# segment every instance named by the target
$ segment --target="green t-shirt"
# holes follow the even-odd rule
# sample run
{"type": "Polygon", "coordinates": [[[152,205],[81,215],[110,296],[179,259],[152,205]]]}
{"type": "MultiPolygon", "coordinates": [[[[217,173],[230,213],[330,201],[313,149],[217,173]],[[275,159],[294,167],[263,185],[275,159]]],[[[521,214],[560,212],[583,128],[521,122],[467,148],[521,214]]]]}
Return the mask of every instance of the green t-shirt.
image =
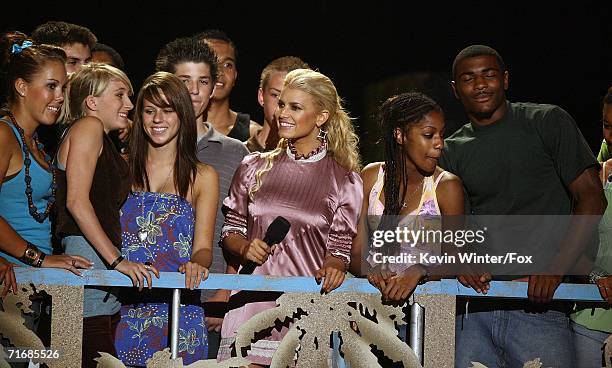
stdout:
{"type": "Polygon", "coordinates": [[[508,109],[503,118],[492,124],[484,126],[468,123],[446,139],[440,166],[460,177],[463,182],[470,213],[480,215],[563,215],[571,213],[571,200],[567,190],[570,184],[586,169],[597,166],[597,162],[571,116],[562,109],[553,105],[508,102],[508,109]]]}
{"type": "MultiPolygon", "coordinates": [[[[510,280],[535,272],[534,269],[544,269],[559,245],[565,234],[558,229],[566,218],[556,219],[552,218],[518,217],[514,215],[570,215],[572,207],[572,199],[567,188],[584,170],[599,165],[571,116],[558,106],[527,103],[508,103],[508,108],[504,116],[496,122],[486,126],[467,123],[445,141],[440,166],[461,178],[466,195],[466,213],[474,215],[479,227],[488,229],[487,245],[478,249],[488,254],[503,255],[512,252],[533,256],[534,265],[511,264],[498,267],[491,266],[497,280],[510,280]]],[[[595,242],[587,248],[595,247],[595,242]]]]}
{"type": "Polygon", "coordinates": [[[601,146],[597,159],[600,162],[604,162],[611,158],[612,158],[607,142],[604,139],[601,146]]]}

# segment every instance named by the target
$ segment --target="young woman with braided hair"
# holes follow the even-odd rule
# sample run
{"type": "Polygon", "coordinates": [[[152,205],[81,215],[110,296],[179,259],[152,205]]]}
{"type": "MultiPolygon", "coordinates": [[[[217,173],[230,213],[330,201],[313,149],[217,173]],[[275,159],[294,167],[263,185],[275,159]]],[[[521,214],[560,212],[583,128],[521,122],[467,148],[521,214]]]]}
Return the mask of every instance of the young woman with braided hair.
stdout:
{"type": "MultiPolygon", "coordinates": [[[[243,265],[252,261],[258,265],[252,274],[282,276],[314,276],[318,282],[322,282],[322,292],[329,292],[343,283],[349,262],[352,239],[356,233],[357,221],[362,200],[362,183],[357,172],[360,166],[356,145],[358,140],[349,117],[343,108],[335,87],[329,78],[319,72],[297,68],[286,75],[275,115],[281,139],[276,149],[266,153],[254,153],[245,157],[234,177],[228,197],[224,201],[225,221],[221,237],[224,249],[240,259],[243,265]],[[292,224],[289,232],[279,244],[267,244],[261,240],[270,224],[278,214],[284,217],[292,224]]],[[[229,359],[238,328],[255,314],[276,306],[275,297],[263,299],[260,294],[249,293],[252,302],[248,302],[244,292],[234,292],[228,304],[241,303],[226,314],[223,324],[221,345],[218,356],[220,360],[229,359]]],[[[254,366],[271,364],[271,359],[288,329],[284,328],[280,331],[274,330],[267,336],[253,343],[248,358],[254,366]]]]}
{"type": "MultiPolygon", "coordinates": [[[[406,226],[405,220],[415,221],[419,218],[443,215],[462,215],[464,210],[462,185],[459,178],[437,166],[444,142],[443,136],[445,124],[443,112],[437,103],[424,94],[412,92],[394,96],[386,100],[380,108],[378,120],[383,134],[382,140],[385,146],[385,162],[370,163],[361,173],[364,184],[364,198],[357,236],[354,241],[351,270],[355,274],[362,274],[361,253],[371,232],[392,223],[396,226],[406,226]]],[[[410,265],[392,265],[387,268],[376,266],[368,272],[368,280],[381,291],[383,299],[391,301],[405,301],[420,281],[427,279],[428,270],[422,263],[410,265]]],[[[369,256],[368,261],[370,265],[374,265],[373,259],[369,256]]]]}

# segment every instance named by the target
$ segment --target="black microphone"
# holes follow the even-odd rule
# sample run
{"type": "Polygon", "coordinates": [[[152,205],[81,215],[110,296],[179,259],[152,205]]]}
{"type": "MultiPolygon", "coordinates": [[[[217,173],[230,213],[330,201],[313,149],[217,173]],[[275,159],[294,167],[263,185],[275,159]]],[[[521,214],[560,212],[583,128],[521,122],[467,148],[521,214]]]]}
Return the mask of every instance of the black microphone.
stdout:
{"type": "MultiPolygon", "coordinates": [[[[291,225],[288,220],[281,216],[277,216],[267,229],[263,240],[266,244],[271,245],[280,243],[285,237],[289,230],[291,225]]],[[[239,274],[252,274],[254,270],[258,265],[258,264],[250,260],[245,266],[241,268],[239,274]]]]}

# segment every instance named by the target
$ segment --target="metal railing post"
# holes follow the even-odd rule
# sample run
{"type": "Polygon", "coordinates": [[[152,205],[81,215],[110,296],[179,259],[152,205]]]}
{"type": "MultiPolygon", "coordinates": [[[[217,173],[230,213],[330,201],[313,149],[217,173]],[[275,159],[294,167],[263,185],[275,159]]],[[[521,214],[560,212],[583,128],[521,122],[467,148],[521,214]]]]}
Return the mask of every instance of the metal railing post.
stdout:
{"type": "Polygon", "coordinates": [[[409,344],[419,360],[422,366],[424,363],[424,342],[424,308],[414,301],[410,309],[410,325],[409,344]]]}
{"type": "Polygon", "coordinates": [[[171,311],[171,329],[170,333],[171,349],[171,358],[176,359],[178,355],[178,346],[179,328],[180,306],[180,299],[181,289],[173,289],[171,311]]]}

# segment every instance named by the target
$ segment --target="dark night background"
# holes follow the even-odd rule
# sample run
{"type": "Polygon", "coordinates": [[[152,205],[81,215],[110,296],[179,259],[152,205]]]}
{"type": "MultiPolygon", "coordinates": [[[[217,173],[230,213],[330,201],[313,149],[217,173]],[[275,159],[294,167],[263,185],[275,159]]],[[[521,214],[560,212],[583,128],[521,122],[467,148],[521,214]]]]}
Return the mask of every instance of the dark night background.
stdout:
{"type": "Polygon", "coordinates": [[[466,120],[447,88],[452,60],[458,51],[469,44],[482,43],[496,48],[504,59],[510,74],[509,100],[557,104],[567,110],[576,120],[591,147],[597,150],[601,141],[601,99],[612,82],[612,7],[609,2],[542,5],[523,5],[513,2],[466,2],[447,4],[440,2],[403,2],[399,5],[383,1],[369,1],[364,4],[320,0],[293,2],[174,1],[170,2],[125,1],[36,2],[13,1],[5,6],[1,28],[29,33],[39,24],[51,20],[63,20],[89,27],[101,41],[112,46],[124,57],[128,74],[137,90],[144,78],[153,72],[153,61],[159,49],[174,38],[189,35],[210,28],[225,30],[238,46],[238,80],[232,95],[232,109],[249,113],[255,121],[262,122],[262,113],[256,99],[260,71],[272,59],[286,55],[298,56],[333,79],[339,92],[360,129],[366,162],[379,157],[380,150],[375,146],[375,129],[368,127],[371,111],[389,95],[406,90],[410,86],[419,86],[425,75],[425,87],[446,109],[451,131],[466,120]]]}

